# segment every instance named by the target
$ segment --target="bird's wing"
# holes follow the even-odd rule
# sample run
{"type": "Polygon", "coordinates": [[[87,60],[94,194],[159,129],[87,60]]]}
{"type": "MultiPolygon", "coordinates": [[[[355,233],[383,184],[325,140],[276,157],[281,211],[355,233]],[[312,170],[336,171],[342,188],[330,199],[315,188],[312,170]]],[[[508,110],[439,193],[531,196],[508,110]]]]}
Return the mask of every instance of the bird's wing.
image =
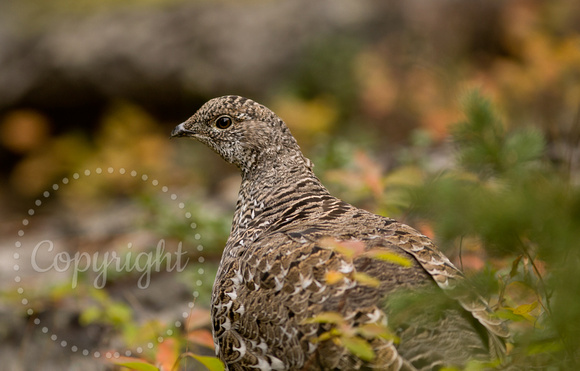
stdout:
{"type": "Polygon", "coordinates": [[[453,265],[446,256],[438,250],[430,239],[409,226],[399,223],[394,223],[387,228],[393,232],[382,235],[386,240],[406,252],[411,254],[440,287],[451,297],[459,302],[463,308],[469,312],[489,331],[490,349],[495,357],[502,357],[505,353],[505,345],[502,339],[508,337],[509,332],[504,322],[495,316],[489,307],[487,301],[466,285],[462,272],[453,265]]]}

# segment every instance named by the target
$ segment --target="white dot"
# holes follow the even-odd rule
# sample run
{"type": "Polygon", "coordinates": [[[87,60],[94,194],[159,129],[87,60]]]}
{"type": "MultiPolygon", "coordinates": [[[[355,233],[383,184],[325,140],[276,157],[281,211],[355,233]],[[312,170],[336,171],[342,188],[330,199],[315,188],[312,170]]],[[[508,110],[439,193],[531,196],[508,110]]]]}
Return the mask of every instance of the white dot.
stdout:
{"type": "Polygon", "coordinates": [[[124,168],[120,168],[119,171],[120,174],[125,174],[126,170],[124,168]]]}
{"type": "Polygon", "coordinates": [[[86,169],[84,172],[85,176],[89,176],[91,174],[90,170],[86,169]]]}
{"type": "Polygon", "coordinates": [[[132,248],[133,245],[130,241],[127,246],[128,246],[129,249],[132,248]]]}
{"type": "Polygon", "coordinates": [[[36,207],[37,206],[40,206],[42,203],[43,202],[39,199],[38,198],[35,202],[36,207]]]}
{"type": "Polygon", "coordinates": [[[166,333],[168,336],[172,336],[173,334],[173,330],[169,329],[166,331],[166,333]]]}
{"type": "Polygon", "coordinates": [[[197,280],[196,283],[197,286],[202,286],[203,284],[204,283],[200,280],[197,280]]]}
{"type": "Polygon", "coordinates": [[[141,178],[144,182],[145,181],[149,178],[148,177],[145,173],[144,176],[143,174],[141,178]]]}
{"type": "Polygon", "coordinates": [[[69,183],[69,179],[65,177],[65,178],[62,179],[62,183],[66,185],[67,184],[69,183]]]}
{"type": "Polygon", "coordinates": [[[76,352],[78,350],[77,346],[73,345],[71,348],[71,350],[72,352],[76,352]]]}
{"type": "Polygon", "coordinates": [[[114,352],[113,354],[114,358],[119,358],[120,357],[120,353],[118,352],[114,352]]]}
{"type": "Polygon", "coordinates": [[[150,350],[151,349],[154,347],[154,344],[150,342],[150,343],[147,344],[147,346],[150,350]]]}
{"type": "Polygon", "coordinates": [[[20,268],[18,264],[15,264],[13,268],[14,270],[15,271],[19,271],[20,268]]]}
{"type": "Polygon", "coordinates": [[[94,357],[97,358],[99,358],[101,356],[100,352],[96,351],[94,353],[94,357]]]}
{"type": "Polygon", "coordinates": [[[180,326],[181,328],[181,324],[182,325],[180,321],[176,321],[174,324],[174,326],[179,328],[180,326]]]}
{"type": "Polygon", "coordinates": [[[200,256],[198,259],[199,264],[200,263],[204,263],[205,260],[204,257],[200,256]]]}
{"type": "Polygon", "coordinates": [[[75,179],[79,179],[80,175],[78,173],[75,173],[72,175],[73,179],[77,180],[75,179]]]}
{"type": "Polygon", "coordinates": [[[23,230],[19,230],[18,233],[18,234],[21,238],[24,234],[24,231],[23,230]]]}
{"type": "Polygon", "coordinates": [[[196,233],[194,237],[197,241],[198,240],[202,237],[201,236],[198,232],[197,235],[196,233]]]}
{"type": "Polygon", "coordinates": [[[64,340],[63,341],[62,340],[60,344],[62,347],[66,347],[67,346],[67,342],[64,340]]]}
{"type": "Polygon", "coordinates": [[[194,307],[194,303],[193,302],[189,302],[188,305],[189,308],[193,308],[194,307]]]}
{"type": "Polygon", "coordinates": [[[16,241],[15,244],[16,247],[21,247],[21,242],[20,241],[16,241]]]}
{"type": "Polygon", "coordinates": [[[194,229],[197,227],[197,224],[195,223],[191,223],[190,226],[193,230],[194,229]]]}
{"type": "MultiPolygon", "coordinates": [[[[190,217],[191,219],[192,214],[190,212],[186,212],[185,215],[185,217],[189,219],[190,217]]],[[[195,223],[192,223],[193,226],[195,223]]]]}
{"type": "Polygon", "coordinates": [[[97,169],[96,167],[96,172],[97,174],[101,174],[102,172],[102,170],[99,166],[97,169]]]}
{"type": "Polygon", "coordinates": [[[35,325],[39,325],[40,323],[40,319],[39,318],[35,318],[33,322],[34,322],[35,325]]]}
{"type": "Polygon", "coordinates": [[[50,192],[46,191],[44,193],[43,191],[43,195],[46,199],[47,198],[50,196],[50,192]]]}
{"type": "Polygon", "coordinates": [[[131,357],[132,352],[129,350],[128,349],[125,353],[125,356],[129,357],[130,355],[131,357]]]}
{"type": "Polygon", "coordinates": [[[48,333],[48,328],[47,327],[43,327],[41,331],[44,333],[48,333]]]}
{"type": "Polygon", "coordinates": [[[56,341],[57,339],[57,335],[56,334],[52,334],[50,338],[52,339],[50,340],[56,341]]]}
{"type": "Polygon", "coordinates": [[[86,349],[85,348],[82,352],[83,355],[87,356],[89,353],[90,352],[86,349]]]}
{"type": "Polygon", "coordinates": [[[183,209],[185,206],[186,205],[182,202],[178,204],[178,207],[181,209],[183,209]]]}
{"type": "Polygon", "coordinates": [[[176,200],[177,199],[177,195],[175,194],[171,194],[170,198],[173,200],[176,200]]]}
{"type": "Polygon", "coordinates": [[[22,287],[19,287],[17,290],[17,291],[19,294],[23,294],[24,290],[22,287]]]}
{"type": "Polygon", "coordinates": [[[30,209],[29,208],[28,213],[30,216],[34,215],[35,212],[34,209],[30,209]]]}
{"type": "Polygon", "coordinates": [[[27,219],[23,219],[22,223],[25,227],[26,226],[29,224],[29,220],[27,219]]]}
{"type": "Polygon", "coordinates": [[[201,252],[202,250],[203,252],[203,246],[202,245],[198,245],[197,248],[197,250],[201,252]]]}
{"type": "Polygon", "coordinates": [[[115,170],[111,167],[110,166],[107,170],[108,173],[112,174],[114,171],[115,170]]]}
{"type": "Polygon", "coordinates": [[[30,307],[27,311],[27,314],[30,316],[34,314],[34,312],[30,307]]]}
{"type": "Polygon", "coordinates": [[[23,298],[21,302],[23,305],[27,305],[28,303],[28,299],[24,298],[24,300],[23,298]]]}
{"type": "Polygon", "coordinates": [[[163,186],[162,188],[162,192],[167,192],[168,191],[168,187],[167,186],[163,186]]]}
{"type": "Polygon", "coordinates": [[[59,189],[59,185],[57,184],[53,184],[53,186],[52,187],[54,191],[55,189],[55,191],[59,189]]]}
{"type": "Polygon", "coordinates": [[[20,257],[19,253],[14,253],[13,255],[14,259],[19,259],[20,257]]]}
{"type": "Polygon", "coordinates": [[[204,269],[203,268],[199,268],[198,270],[198,274],[204,274],[204,269]]]}
{"type": "Polygon", "coordinates": [[[143,350],[142,347],[137,347],[136,351],[138,352],[136,353],[142,353],[143,350]]]}
{"type": "Polygon", "coordinates": [[[160,336],[157,338],[157,342],[160,343],[162,343],[164,340],[164,338],[160,336]]]}
{"type": "Polygon", "coordinates": [[[15,276],[14,281],[17,283],[21,282],[21,277],[19,276],[15,276]]]}
{"type": "Polygon", "coordinates": [[[188,313],[187,312],[183,312],[182,315],[182,317],[185,318],[183,319],[188,318],[188,313]]]}
{"type": "Polygon", "coordinates": [[[107,352],[105,355],[105,356],[107,359],[111,359],[112,357],[112,356],[111,352],[107,352]]]}
{"type": "Polygon", "coordinates": [[[138,174],[137,173],[134,169],[133,171],[131,171],[130,175],[134,177],[138,174]]]}
{"type": "Polygon", "coordinates": [[[199,295],[199,292],[198,291],[194,291],[193,294],[193,295],[196,299],[199,295]]]}

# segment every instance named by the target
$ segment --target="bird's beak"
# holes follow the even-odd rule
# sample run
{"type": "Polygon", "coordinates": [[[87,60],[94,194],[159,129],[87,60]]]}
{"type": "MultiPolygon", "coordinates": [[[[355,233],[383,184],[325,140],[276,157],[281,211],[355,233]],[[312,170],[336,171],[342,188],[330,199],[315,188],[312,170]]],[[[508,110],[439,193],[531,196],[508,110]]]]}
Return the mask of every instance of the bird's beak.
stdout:
{"type": "Polygon", "coordinates": [[[185,122],[176,126],[171,133],[171,134],[170,138],[187,136],[191,136],[195,134],[194,132],[186,129],[184,127],[185,122]]]}

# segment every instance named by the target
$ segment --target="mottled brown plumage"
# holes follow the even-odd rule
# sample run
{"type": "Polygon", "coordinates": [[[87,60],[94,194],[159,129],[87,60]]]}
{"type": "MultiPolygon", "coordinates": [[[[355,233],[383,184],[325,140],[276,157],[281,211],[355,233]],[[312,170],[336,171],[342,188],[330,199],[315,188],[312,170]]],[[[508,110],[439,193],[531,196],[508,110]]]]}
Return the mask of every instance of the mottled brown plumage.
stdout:
{"type": "Polygon", "coordinates": [[[508,336],[504,325],[492,316],[484,300],[469,290],[458,288],[464,280],[461,272],[422,234],[408,226],[354,207],[330,195],[312,171],[312,164],[303,154],[284,122],[265,106],[239,96],[226,96],[210,100],[189,119],[175,128],[171,137],[190,136],[209,146],[229,162],[238,166],[242,174],[242,182],[230,235],[224,251],[213,289],[212,302],[213,333],[217,353],[229,370],[339,370],[362,369],[397,370],[431,369],[446,365],[463,366],[469,358],[484,360],[501,356],[504,351],[502,337],[508,336]],[[345,348],[339,339],[316,340],[332,328],[332,324],[307,321],[322,312],[337,312],[353,328],[368,324],[389,325],[401,341],[379,336],[365,336],[374,349],[375,358],[363,361],[345,348]],[[394,313],[397,303],[391,301],[400,292],[418,293],[434,289],[449,303],[439,310],[425,301],[418,312],[394,313]],[[378,259],[371,252],[393,253],[411,264],[407,266],[388,259],[378,259]],[[359,272],[373,278],[380,284],[368,284],[356,278],[359,272]],[[329,272],[335,273],[333,282],[329,282],[329,272]]]}

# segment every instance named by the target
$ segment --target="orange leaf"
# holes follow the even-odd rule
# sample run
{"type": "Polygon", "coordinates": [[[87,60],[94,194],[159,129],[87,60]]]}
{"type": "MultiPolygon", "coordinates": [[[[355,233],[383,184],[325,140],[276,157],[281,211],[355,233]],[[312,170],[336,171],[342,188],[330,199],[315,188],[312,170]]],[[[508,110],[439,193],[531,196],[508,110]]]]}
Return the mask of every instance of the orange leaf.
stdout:
{"type": "Polygon", "coordinates": [[[156,356],[156,364],[160,366],[160,369],[165,370],[172,370],[175,362],[179,356],[179,345],[177,341],[173,338],[165,338],[164,341],[158,344],[158,348],[156,356]]]}
{"type": "Polygon", "coordinates": [[[187,319],[186,323],[188,332],[190,330],[208,326],[211,324],[211,315],[208,310],[200,309],[193,309],[190,313],[187,319]]]}
{"type": "Polygon", "coordinates": [[[325,274],[325,280],[327,284],[332,285],[337,283],[343,279],[345,275],[340,272],[336,271],[330,271],[325,274]]]}
{"type": "Polygon", "coordinates": [[[190,342],[207,347],[213,349],[214,347],[214,343],[213,338],[211,334],[208,330],[199,329],[188,332],[187,336],[187,340],[190,342]]]}

